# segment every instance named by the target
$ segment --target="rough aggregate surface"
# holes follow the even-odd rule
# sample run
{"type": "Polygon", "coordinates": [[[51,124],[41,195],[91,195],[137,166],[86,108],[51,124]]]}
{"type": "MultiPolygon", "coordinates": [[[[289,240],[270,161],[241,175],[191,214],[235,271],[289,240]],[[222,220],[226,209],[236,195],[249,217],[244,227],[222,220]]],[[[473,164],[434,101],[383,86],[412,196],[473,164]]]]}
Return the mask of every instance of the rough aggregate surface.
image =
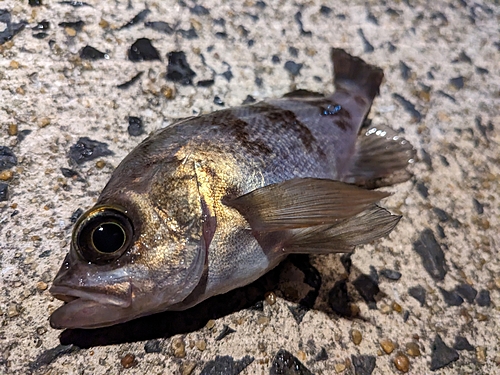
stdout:
{"type": "Polygon", "coordinates": [[[500,374],[500,76],[499,2],[482,0],[407,1],[258,1],[230,2],[178,0],[154,1],[123,0],[107,1],[4,0],[0,7],[0,373],[10,374],[175,374],[266,374],[272,373],[309,374],[401,374],[408,366],[399,360],[408,354],[410,374],[500,374]],[[416,148],[420,160],[411,167],[412,180],[387,189],[394,195],[383,201],[383,206],[404,218],[388,237],[357,249],[351,257],[328,255],[292,258],[264,281],[186,314],[167,314],[100,331],[56,331],[49,326],[48,317],[60,304],[47,291],[68,249],[73,224],[82,211],[92,206],[116,166],[147,134],[182,118],[281,95],[298,88],[324,93],[332,90],[329,48],[340,47],[384,69],[385,80],[371,110],[372,125],[387,124],[405,136],[416,148]],[[398,348],[386,355],[379,344],[388,339],[398,348]],[[266,291],[276,293],[272,304],[263,301],[266,291]],[[183,343],[183,353],[173,353],[173,343],[183,343]],[[235,331],[218,339],[225,326],[235,331]],[[350,338],[353,331],[360,332],[355,342],[350,338]]]}

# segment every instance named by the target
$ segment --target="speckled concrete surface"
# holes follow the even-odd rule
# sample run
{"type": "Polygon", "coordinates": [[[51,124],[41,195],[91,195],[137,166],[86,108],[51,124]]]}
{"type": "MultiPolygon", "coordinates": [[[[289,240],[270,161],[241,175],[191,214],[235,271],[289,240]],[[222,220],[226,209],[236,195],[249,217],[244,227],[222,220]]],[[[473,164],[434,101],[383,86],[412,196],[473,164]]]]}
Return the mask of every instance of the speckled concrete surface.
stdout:
{"type": "MultiPolygon", "coordinates": [[[[0,374],[112,374],[119,373],[140,374],[209,373],[210,361],[220,356],[251,362],[240,374],[268,374],[277,351],[285,348],[305,365],[297,373],[334,374],[398,374],[394,361],[407,355],[410,374],[472,374],[500,374],[500,234],[500,150],[499,116],[500,6],[497,1],[394,1],[381,5],[372,1],[224,2],[193,2],[87,1],[88,6],[45,0],[38,6],[30,6],[27,1],[1,1],[0,30],[4,36],[22,20],[28,24],[11,39],[0,45],[0,146],[6,146],[17,156],[17,164],[0,173],[0,177],[8,186],[7,200],[0,202],[0,374]],[[353,271],[348,280],[348,289],[359,316],[348,319],[334,314],[328,301],[329,291],[346,273],[337,255],[311,257],[311,262],[324,280],[317,301],[298,324],[289,308],[296,306],[280,288],[275,304],[264,303],[263,311],[245,309],[216,320],[213,326],[147,343],[158,350],[144,350],[145,341],[81,349],[59,346],[59,332],[49,327],[48,315],[61,304],[46,291],[68,249],[73,211],[90,207],[120,160],[147,134],[132,138],[127,131],[129,115],[141,118],[148,133],[179,118],[241,104],[248,94],[257,99],[281,95],[297,87],[321,92],[332,90],[329,47],[341,47],[384,69],[387,77],[370,115],[375,124],[387,124],[403,132],[415,147],[421,160],[412,167],[414,179],[389,189],[393,194],[383,206],[405,217],[389,237],[358,249],[352,258],[353,271]],[[113,154],[78,165],[69,161],[68,152],[81,136],[106,143],[113,154]],[[168,52],[183,50],[194,73],[193,85],[184,86],[165,79],[168,52]],[[383,293],[372,310],[351,284],[360,273],[373,276],[383,293]],[[162,60],[131,62],[126,55],[130,47],[138,38],[149,38],[162,60]],[[444,250],[444,261],[427,262],[418,254],[420,237],[428,238],[431,232],[435,238],[427,248],[444,250]],[[108,58],[93,60],[80,59],[80,52],[87,44],[106,54],[108,58]],[[163,21],[178,29],[170,34],[145,26],[145,22],[163,21]],[[64,178],[60,167],[76,170],[81,178],[64,178]],[[121,28],[146,8],[150,10],[140,22],[121,28]],[[120,362],[128,352],[136,356],[129,370],[120,362]],[[402,273],[398,281],[384,277],[384,268],[402,273]],[[225,324],[236,331],[219,340],[215,340],[225,324]],[[380,344],[389,339],[396,348],[388,355],[380,344]],[[117,88],[140,72],[144,72],[129,88],[117,88]],[[298,72],[285,69],[287,60],[302,65],[298,72]],[[434,347],[438,335],[451,350],[434,347]],[[210,87],[198,87],[197,82],[215,79],[210,87]],[[35,29],[44,19],[51,25],[48,29],[35,29]],[[58,24],[83,20],[81,30],[77,24],[58,24]],[[448,362],[439,370],[438,358],[448,362]],[[186,344],[184,356],[178,345],[186,344]]],[[[223,373],[239,373],[238,365],[223,373]]]]}

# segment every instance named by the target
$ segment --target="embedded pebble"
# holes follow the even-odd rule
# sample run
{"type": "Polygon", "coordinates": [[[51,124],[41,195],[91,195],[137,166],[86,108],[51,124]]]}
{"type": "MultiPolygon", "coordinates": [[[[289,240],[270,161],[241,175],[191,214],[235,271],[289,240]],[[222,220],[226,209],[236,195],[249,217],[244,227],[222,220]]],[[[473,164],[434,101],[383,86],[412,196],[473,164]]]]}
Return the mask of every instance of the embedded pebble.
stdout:
{"type": "Polygon", "coordinates": [[[6,170],[16,165],[17,165],[17,159],[15,155],[11,149],[5,146],[0,146],[0,171],[6,170]]]}
{"type": "Polygon", "coordinates": [[[133,116],[129,116],[128,119],[128,125],[129,123],[127,130],[130,136],[139,136],[143,134],[144,132],[144,127],[141,118],[133,116]]]}
{"type": "MultiPolygon", "coordinates": [[[[237,331],[224,324],[223,327],[222,331],[219,334],[215,339],[215,341],[219,341],[221,340],[228,335],[237,331]]],[[[264,324],[265,323],[261,323],[257,322],[260,324],[264,324]]],[[[268,323],[267,321],[266,325],[268,323]]]]}
{"type": "Polygon", "coordinates": [[[158,52],[151,42],[148,38],[141,38],[133,43],[128,52],[128,57],[130,61],[137,62],[144,61],[161,60],[158,52]]]}
{"type": "Polygon", "coordinates": [[[359,345],[361,343],[362,339],[362,335],[360,331],[356,329],[353,329],[351,332],[351,339],[352,341],[355,345],[359,345]]]}
{"type": "Polygon", "coordinates": [[[87,46],[83,47],[80,52],[80,58],[86,60],[91,60],[108,59],[109,57],[107,54],[102,52],[91,46],[87,45],[87,46]]]}
{"type": "Polygon", "coordinates": [[[197,75],[190,67],[187,61],[185,53],[181,51],[174,51],[167,54],[168,60],[166,78],[168,81],[178,82],[183,85],[191,85],[193,77],[197,75]]]}
{"type": "Polygon", "coordinates": [[[414,357],[420,356],[421,354],[420,348],[417,343],[413,342],[410,342],[405,345],[406,347],[406,353],[411,356],[414,357]]]}
{"type": "Polygon", "coordinates": [[[459,355],[456,350],[447,346],[443,341],[440,335],[436,335],[435,339],[431,347],[431,362],[430,366],[431,372],[442,368],[459,359],[459,355]]]}
{"type": "Polygon", "coordinates": [[[180,367],[180,371],[181,375],[188,375],[192,374],[197,364],[194,362],[184,362],[180,367]]]}
{"type": "Polygon", "coordinates": [[[39,281],[36,285],[36,289],[39,291],[44,291],[48,288],[48,284],[42,281],[39,281]]]}
{"type": "Polygon", "coordinates": [[[171,346],[173,354],[176,358],[181,358],[185,357],[186,353],[185,348],[185,343],[183,339],[181,338],[174,338],[172,341],[171,346]]]}
{"type": "Polygon", "coordinates": [[[254,358],[247,355],[240,360],[236,362],[233,357],[227,356],[218,356],[213,360],[209,361],[201,371],[200,375],[230,374],[234,375],[238,375],[240,373],[254,361],[254,358]]]}
{"type": "Polygon", "coordinates": [[[210,330],[215,326],[215,320],[211,319],[206,323],[205,327],[210,330]]]}
{"type": "Polygon", "coordinates": [[[1,182],[0,183],[0,202],[5,201],[8,199],[8,184],[1,182]]]}
{"type": "Polygon", "coordinates": [[[467,339],[467,338],[460,336],[456,336],[455,340],[455,344],[453,346],[454,349],[458,350],[462,350],[473,351],[475,350],[474,346],[471,345],[467,339]]]}
{"type": "Polygon", "coordinates": [[[363,299],[369,304],[370,308],[376,307],[376,302],[375,298],[380,291],[378,284],[373,278],[364,274],[359,275],[352,283],[363,299]]]}
{"type": "Polygon", "coordinates": [[[425,269],[434,280],[439,281],[443,280],[447,272],[447,268],[444,253],[438,242],[437,242],[431,229],[425,229],[420,235],[419,239],[413,243],[413,248],[420,256],[425,269]]]}
{"type": "Polygon", "coordinates": [[[16,136],[18,132],[18,125],[16,124],[9,124],[8,129],[8,135],[12,136],[16,136]]]}
{"type": "Polygon", "coordinates": [[[380,341],[380,345],[385,353],[387,354],[391,354],[394,350],[396,347],[396,345],[392,341],[388,339],[383,339],[385,340],[380,341]]]}
{"type": "Polygon", "coordinates": [[[400,272],[393,270],[387,269],[383,269],[380,271],[380,275],[390,280],[392,280],[396,281],[400,279],[402,275],[400,272]]]}
{"type": "Polygon", "coordinates": [[[195,342],[195,346],[201,351],[204,351],[206,349],[207,345],[206,341],[202,339],[203,340],[198,340],[195,342]]]}
{"type": "Polygon", "coordinates": [[[14,173],[10,170],[5,170],[0,172],[0,180],[3,181],[8,181],[12,179],[14,175],[14,173]]]}
{"type": "Polygon", "coordinates": [[[488,290],[482,289],[484,290],[480,290],[476,298],[476,303],[480,306],[485,307],[489,307],[491,303],[490,293],[488,290]]]}
{"type": "Polygon", "coordinates": [[[412,287],[408,289],[408,291],[409,295],[416,299],[420,304],[422,307],[425,303],[426,299],[426,291],[422,286],[418,285],[419,286],[412,287]]]}
{"type": "Polygon", "coordinates": [[[160,353],[162,348],[161,341],[159,340],[148,340],[144,346],[144,349],[146,353],[160,353]]]}
{"type": "Polygon", "coordinates": [[[446,304],[450,306],[460,306],[464,301],[464,300],[459,294],[454,291],[448,291],[440,287],[437,289],[439,289],[441,293],[446,304]]]}
{"type": "Polygon", "coordinates": [[[7,309],[7,315],[10,319],[11,318],[15,317],[19,315],[19,309],[17,304],[15,303],[10,303],[7,309]]]}
{"type": "Polygon", "coordinates": [[[301,70],[303,66],[304,65],[300,63],[298,64],[293,61],[288,61],[284,64],[284,68],[293,76],[296,76],[300,74],[300,70],[301,70]]]}
{"type": "Polygon", "coordinates": [[[280,349],[273,359],[271,368],[269,374],[272,375],[280,375],[284,374],[295,375],[312,375],[312,372],[308,369],[301,363],[299,359],[294,356],[289,352],[283,349],[280,349]]]}
{"type": "Polygon", "coordinates": [[[341,372],[345,371],[346,367],[345,363],[335,363],[334,366],[334,368],[337,373],[341,373],[341,372]]]}
{"type": "Polygon", "coordinates": [[[334,312],[339,315],[345,317],[351,317],[351,310],[349,305],[350,299],[348,293],[347,284],[345,280],[340,280],[335,283],[333,287],[329,292],[328,297],[328,303],[334,312]]]}
{"type": "Polygon", "coordinates": [[[469,303],[473,303],[478,293],[477,290],[468,284],[461,284],[457,286],[456,285],[455,291],[469,303]]]}
{"type": "Polygon", "coordinates": [[[105,156],[113,155],[114,153],[108,149],[108,145],[106,143],[93,140],[87,137],[81,137],[74,145],[70,147],[69,158],[77,164],[82,164],[88,161],[93,160],[100,157],[105,156]]]}
{"type": "Polygon", "coordinates": [[[353,366],[355,370],[355,374],[364,375],[371,375],[375,368],[376,362],[376,357],[374,356],[366,355],[362,355],[356,356],[352,355],[351,357],[353,366]]]}
{"type": "Polygon", "coordinates": [[[135,366],[139,363],[138,362],[134,354],[128,353],[128,354],[121,358],[120,362],[123,368],[127,369],[135,366]]]}
{"type": "Polygon", "coordinates": [[[409,370],[410,363],[408,358],[405,354],[401,353],[397,353],[399,354],[394,358],[394,364],[396,368],[400,371],[404,373],[408,372],[409,370]]]}
{"type": "Polygon", "coordinates": [[[271,306],[275,304],[277,299],[276,294],[273,292],[267,292],[265,295],[265,301],[271,306]]]}

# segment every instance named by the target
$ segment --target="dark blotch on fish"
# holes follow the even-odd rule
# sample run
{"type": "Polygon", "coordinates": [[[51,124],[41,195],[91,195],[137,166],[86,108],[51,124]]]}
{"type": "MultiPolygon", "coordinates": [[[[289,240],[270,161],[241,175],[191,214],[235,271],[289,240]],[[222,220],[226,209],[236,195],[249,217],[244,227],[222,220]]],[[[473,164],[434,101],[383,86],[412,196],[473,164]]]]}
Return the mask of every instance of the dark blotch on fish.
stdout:
{"type": "Polygon", "coordinates": [[[93,160],[100,157],[105,156],[113,155],[114,153],[108,149],[108,145],[106,143],[93,140],[87,137],[82,137],[71,147],[68,155],[71,160],[78,164],[82,164],[88,161],[93,160]]]}
{"type": "Polygon", "coordinates": [[[216,356],[215,360],[212,360],[207,363],[201,371],[200,375],[214,375],[218,374],[231,375],[237,375],[239,374],[254,361],[254,358],[247,355],[240,360],[236,362],[233,357],[227,356],[216,356]]]}
{"type": "Polygon", "coordinates": [[[167,70],[166,79],[170,81],[177,82],[183,85],[192,85],[192,80],[196,74],[190,67],[187,61],[185,53],[181,51],[175,51],[168,53],[168,63],[167,70]]]}
{"type": "Polygon", "coordinates": [[[134,62],[144,61],[161,60],[158,52],[151,42],[148,38],[141,38],[133,43],[128,52],[128,59],[134,62]]]}
{"type": "Polygon", "coordinates": [[[88,46],[83,47],[81,51],[80,52],[80,58],[88,60],[96,60],[108,58],[110,57],[107,54],[102,52],[91,46],[87,45],[88,46]]]}
{"type": "Polygon", "coordinates": [[[351,355],[351,358],[354,369],[356,375],[371,375],[375,369],[376,361],[376,357],[368,355],[358,355],[360,356],[351,355]]]}
{"type": "Polygon", "coordinates": [[[431,229],[425,229],[421,234],[418,240],[413,243],[413,249],[420,255],[424,267],[429,274],[434,280],[439,281],[443,280],[447,272],[446,263],[444,253],[439,244],[436,240],[431,229]]]}
{"type": "Polygon", "coordinates": [[[313,373],[308,369],[294,356],[289,352],[284,349],[280,349],[274,357],[272,362],[270,371],[269,375],[313,375],[313,373]]]}

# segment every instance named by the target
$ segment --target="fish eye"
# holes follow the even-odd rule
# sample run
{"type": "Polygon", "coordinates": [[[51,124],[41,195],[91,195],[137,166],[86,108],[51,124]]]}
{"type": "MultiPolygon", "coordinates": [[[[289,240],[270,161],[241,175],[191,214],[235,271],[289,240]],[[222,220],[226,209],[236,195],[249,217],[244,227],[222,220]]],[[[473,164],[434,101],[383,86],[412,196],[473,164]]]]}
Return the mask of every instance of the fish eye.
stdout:
{"type": "Polygon", "coordinates": [[[133,232],[133,228],[131,222],[122,209],[110,206],[96,206],[83,214],[75,227],[73,235],[73,248],[86,260],[90,262],[101,264],[107,263],[120,257],[130,246],[132,242],[133,232]]]}

